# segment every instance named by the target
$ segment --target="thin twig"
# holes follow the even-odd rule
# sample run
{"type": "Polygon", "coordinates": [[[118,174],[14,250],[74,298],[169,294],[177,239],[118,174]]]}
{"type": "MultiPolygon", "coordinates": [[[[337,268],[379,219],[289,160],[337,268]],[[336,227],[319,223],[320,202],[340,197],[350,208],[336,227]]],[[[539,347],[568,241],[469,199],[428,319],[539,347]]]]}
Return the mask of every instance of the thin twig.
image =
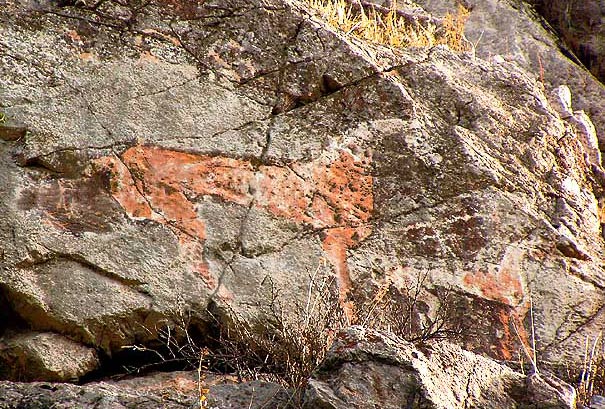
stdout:
{"type": "Polygon", "coordinates": [[[534,323],[533,308],[533,302],[531,294],[530,295],[530,320],[532,340],[532,347],[533,357],[534,369],[535,373],[538,373],[537,364],[536,350],[535,329],[534,323]]]}
{"type": "Polygon", "coordinates": [[[515,323],[515,322],[514,318],[511,322],[514,330],[520,342],[524,352],[527,358],[530,362],[534,373],[539,374],[538,368],[536,362],[533,357],[536,356],[530,352],[527,347],[519,332],[515,323]]]}

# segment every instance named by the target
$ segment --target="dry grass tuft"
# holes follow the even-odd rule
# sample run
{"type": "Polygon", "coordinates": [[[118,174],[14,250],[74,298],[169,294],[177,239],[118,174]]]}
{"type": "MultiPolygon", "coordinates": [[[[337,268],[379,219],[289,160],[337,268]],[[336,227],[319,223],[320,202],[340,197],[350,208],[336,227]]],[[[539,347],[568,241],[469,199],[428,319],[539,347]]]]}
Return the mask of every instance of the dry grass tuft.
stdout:
{"type": "Polygon", "coordinates": [[[324,20],[331,26],[340,29],[347,35],[352,35],[363,40],[396,48],[411,47],[431,47],[442,44],[449,46],[453,50],[459,52],[471,50],[471,44],[464,36],[464,27],[470,12],[460,4],[456,14],[448,13],[441,22],[422,21],[402,14],[397,11],[396,1],[393,1],[392,7],[387,11],[374,8],[364,8],[361,3],[357,4],[346,0],[306,0],[307,4],[324,20]]]}
{"type": "Polygon", "coordinates": [[[443,43],[449,46],[453,50],[459,52],[469,51],[471,48],[470,42],[464,37],[464,28],[470,13],[468,9],[459,4],[456,14],[447,13],[443,22],[443,32],[442,39],[443,43]]]}

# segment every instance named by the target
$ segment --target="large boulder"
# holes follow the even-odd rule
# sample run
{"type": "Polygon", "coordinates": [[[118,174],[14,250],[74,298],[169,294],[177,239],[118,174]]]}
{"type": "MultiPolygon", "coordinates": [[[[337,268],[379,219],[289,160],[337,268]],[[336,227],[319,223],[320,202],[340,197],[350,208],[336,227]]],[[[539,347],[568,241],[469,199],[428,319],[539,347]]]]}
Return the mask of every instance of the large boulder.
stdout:
{"type": "Polygon", "coordinates": [[[16,379],[22,381],[29,381],[41,379],[51,381],[76,381],[82,376],[96,369],[99,365],[99,359],[94,349],[81,345],[58,334],[50,333],[25,332],[14,334],[5,334],[0,344],[0,358],[4,364],[0,368],[0,378],[7,379],[16,379]]]}
{"type": "Polygon", "coordinates": [[[514,61],[491,62],[442,47],[395,51],[357,41],[314,17],[303,4],[287,0],[171,1],[154,0],[138,6],[131,4],[7,0],[0,14],[0,102],[5,119],[0,136],[0,304],[4,317],[0,331],[25,329],[56,333],[110,357],[130,345],[150,345],[171,327],[171,337],[185,337],[172,330],[184,322],[204,335],[210,321],[209,307],[222,318],[263,324],[277,289],[284,307],[305,303],[311,280],[335,276],[341,304],[352,322],[358,321],[363,298],[373,298],[370,289],[390,285],[402,294],[417,282],[424,285],[412,318],[420,327],[437,319],[468,325],[461,341],[466,348],[502,359],[514,359],[520,345],[529,343],[525,328],[534,325],[540,360],[578,362],[585,338],[598,332],[604,323],[601,226],[602,168],[592,161],[586,139],[552,107],[542,84],[514,61]],[[455,307],[447,311],[439,307],[445,291],[455,307]]]}
{"type": "Polygon", "coordinates": [[[474,354],[447,342],[443,342],[417,347],[400,339],[360,327],[353,327],[339,334],[330,352],[305,391],[304,407],[310,409],[379,408],[427,408],[442,409],[459,408],[494,409],[517,408],[563,409],[576,407],[575,389],[550,376],[535,374],[525,376],[491,360],[474,354]]]}

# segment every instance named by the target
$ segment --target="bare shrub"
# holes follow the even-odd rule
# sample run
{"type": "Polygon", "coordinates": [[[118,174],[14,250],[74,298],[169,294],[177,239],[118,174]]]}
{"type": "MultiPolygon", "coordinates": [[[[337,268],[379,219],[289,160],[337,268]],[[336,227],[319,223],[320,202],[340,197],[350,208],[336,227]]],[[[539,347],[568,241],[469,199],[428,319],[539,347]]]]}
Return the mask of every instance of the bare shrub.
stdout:
{"type": "MultiPolygon", "coordinates": [[[[339,300],[337,286],[333,277],[317,278],[317,271],[309,280],[306,296],[304,302],[290,304],[286,307],[279,289],[268,279],[270,286],[270,294],[268,322],[261,328],[254,328],[229,309],[226,314],[214,313],[218,327],[217,349],[212,350],[210,359],[220,363],[219,367],[238,373],[244,379],[250,379],[262,374],[272,374],[274,380],[295,391],[302,390],[311,375],[324,359],[337,333],[350,325],[339,300]]],[[[449,291],[436,291],[432,296],[437,300],[435,308],[429,315],[428,306],[421,298],[427,295],[426,281],[429,273],[425,273],[406,288],[397,288],[390,280],[380,287],[366,290],[369,295],[363,295],[359,292],[353,296],[357,302],[357,320],[353,323],[393,333],[410,342],[422,342],[435,339],[455,339],[465,331],[460,319],[451,319],[458,312],[449,291]]]]}
{"type": "Polygon", "coordinates": [[[434,296],[437,300],[434,311],[429,311],[429,306],[423,301],[423,292],[428,292],[426,285],[428,274],[425,272],[404,288],[398,288],[389,280],[373,291],[373,297],[359,296],[367,300],[361,303],[358,314],[359,324],[367,327],[392,333],[410,342],[422,342],[437,339],[456,339],[464,333],[465,328],[461,321],[456,315],[457,308],[451,293],[449,290],[436,291],[434,296]]]}
{"type": "Polygon", "coordinates": [[[314,275],[310,277],[306,297],[303,303],[293,303],[286,307],[278,289],[269,278],[271,293],[267,326],[263,328],[253,328],[231,311],[231,323],[220,327],[221,356],[230,355],[230,364],[238,372],[249,376],[253,373],[272,373],[279,382],[296,390],[304,387],[310,375],[324,359],[336,333],[347,326],[346,317],[339,303],[336,285],[333,277],[318,278],[314,275]]]}
{"type": "MultiPolygon", "coordinates": [[[[222,306],[212,303],[209,307],[210,326],[203,337],[192,336],[189,321],[185,318],[178,323],[155,329],[163,345],[161,350],[142,346],[129,346],[134,350],[154,352],[160,362],[168,363],[179,360],[198,370],[200,404],[213,395],[204,384],[204,371],[236,374],[241,381],[261,379],[281,384],[291,397],[290,407],[297,407],[301,393],[311,375],[323,361],[332,344],[336,334],[350,325],[342,307],[334,277],[318,277],[319,268],[309,279],[305,296],[300,302],[294,302],[285,298],[269,277],[265,280],[269,284],[270,296],[266,305],[267,321],[255,324],[244,319],[228,306],[222,306]]],[[[428,314],[428,306],[421,298],[427,294],[426,281],[428,274],[424,274],[406,288],[398,288],[389,281],[379,287],[366,289],[353,295],[357,306],[357,321],[353,323],[393,333],[410,342],[422,342],[432,339],[455,338],[464,330],[450,316],[454,308],[449,292],[445,291],[432,295],[438,301],[435,310],[428,314]]]]}

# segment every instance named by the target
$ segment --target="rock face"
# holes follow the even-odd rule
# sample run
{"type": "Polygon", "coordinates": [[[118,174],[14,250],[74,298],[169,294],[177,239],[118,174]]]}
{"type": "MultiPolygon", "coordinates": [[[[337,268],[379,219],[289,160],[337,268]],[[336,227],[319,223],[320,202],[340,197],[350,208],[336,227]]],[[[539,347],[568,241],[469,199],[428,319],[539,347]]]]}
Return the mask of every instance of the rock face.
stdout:
{"type": "MultiPolygon", "coordinates": [[[[466,36],[475,46],[476,56],[490,61],[497,57],[518,64],[531,76],[543,83],[547,91],[551,90],[561,85],[568,85],[574,95],[576,109],[585,110],[596,126],[601,147],[605,146],[605,116],[603,106],[605,91],[602,85],[592,74],[596,75],[596,65],[585,58],[578,59],[573,53],[582,56],[581,48],[594,49],[600,38],[598,34],[602,29],[600,23],[599,1],[577,1],[510,0],[504,1],[480,0],[466,0],[461,2],[472,10],[465,28],[466,36]],[[545,25],[534,9],[534,5],[551,23],[552,27],[563,30],[563,39],[559,39],[552,28],[545,25]],[[586,22],[569,25],[568,18],[586,22]],[[583,62],[591,69],[592,73],[583,67],[583,62]]],[[[454,11],[460,2],[453,0],[421,0],[416,1],[428,11],[437,15],[443,15],[448,11],[454,11]]]]}
{"type": "MultiPolygon", "coordinates": [[[[448,289],[457,307],[441,319],[471,324],[461,340],[465,348],[504,360],[515,359],[521,343],[526,344],[531,304],[540,359],[546,362],[579,362],[586,336],[593,336],[602,328],[604,299],[602,218],[603,170],[595,160],[594,146],[575,122],[559,113],[553,93],[514,61],[487,61],[439,47],[428,50],[391,50],[351,39],[312,16],[303,5],[286,0],[206,1],[154,0],[141,5],[127,4],[5,0],[0,14],[0,105],[6,120],[0,130],[0,315],[0,335],[27,330],[55,333],[109,358],[129,345],[155,343],[159,332],[183,321],[203,334],[207,330],[209,305],[226,320],[234,314],[251,323],[263,323],[275,287],[288,305],[304,302],[311,277],[336,277],[340,301],[351,322],[358,320],[359,295],[386,283],[403,290],[424,277],[426,286],[413,319],[421,323],[435,321],[441,294],[448,289]]],[[[593,80],[581,94],[575,90],[584,71],[566,62],[563,81],[568,81],[574,109],[584,109],[600,133],[604,129],[589,102],[605,91],[593,80]]]]}
{"type": "Polygon", "coordinates": [[[433,408],[437,409],[460,408],[484,408],[488,409],[509,408],[575,408],[575,391],[569,385],[548,383],[550,379],[545,376],[534,375],[528,378],[488,359],[476,355],[446,342],[442,342],[419,349],[404,341],[358,327],[353,327],[349,331],[340,334],[325,362],[311,381],[305,395],[305,408],[337,409],[352,408],[433,408]]]}
{"type": "MultiPolygon", "coordinates": [[[[355,326],[335,336],[336,340],[324,363],[310,380],[301,400],[293,392],[271,382],[253,381],[236,384],[231,380],[206,373],[203,378],[203,387],[208,389],[206,395],[209,408],[234,409],[281,409],[307,408],[312,409],[364,409],[433,408],[437,409],[470,408],[502,409],[517,408],[565,409],[575,407],[575,390],[545,375],[527,377],[489,359],[473,354],[447,342],[423,345],[420,349],[396,337],[355,326]]],[[[80,386],[37,382],[28,384],[0,382],[0,407],[4,409],[31,407],[49,407],[54,404],[64,408],[197,408],[198,392],[197,372],[175,372],[168,374],[160,373],[118,381],[95,382],[80,386]]]]}
{"type": "Polygon", "coordinates": [[[591,0],[579,2],[574,2],[569,0],[553,2],[549,2],[542,0],[533,0],[528,2],[534,5],[537,9],[561,35],[562,38],[594,76],[603,81],[605,77],[605,43],[602,38],[605,31],[602,18],[605,14],[605,5],[602,1],[591,0]]]}
{"type": "Polygon", "coordinates": [[[195,400],[196,385],[193,379],[186,379],[187,383],[175,376],[175,382],[165,382],[163,390],[140,390],[110,383],[89,384],[82,387],[69,384],[55,384],[39,382],[25,383],[0,382],[0,405],[3,409],[22,408],[44,408],[48,407],[77,408],[159,408],[157,407],[176,409],[192,407],[195,400]]]}
{"type": "Polygon", "coordinates": [[[30,332],[11,335],[7,334],[3,337],[2,346],[0,353],[3,363],[1,369],[3,378],[16,379],[21,381],[42,379],[52,381],[73,381],[98,367],[99,363],[97,355],[94,349],[86,347],[57,334],[49,333],[36,333],[30,332]]]}
{"type": "MultiPolygon", "coordinates": [[[[198,379],[197,372],[174,372],[170,373],[157,373],[130,379],[89,383],[83,386],[42,382],[22,383],[0,382],[0,409],[24,408],[41,408],[54,407],[81,409],[95,408],[102,409],[131,408],[158,409],[182,409],[199,407],[198,379]]],[[[268,408],[276,409],[287,407],[288,394],[281,386],[267,382],[255,381],[238,384],[232,380],[207,374],[204,378],[204,387],[210,389],[206,408],[236,409],[245,408],[255,409],[268,408]]]]}

